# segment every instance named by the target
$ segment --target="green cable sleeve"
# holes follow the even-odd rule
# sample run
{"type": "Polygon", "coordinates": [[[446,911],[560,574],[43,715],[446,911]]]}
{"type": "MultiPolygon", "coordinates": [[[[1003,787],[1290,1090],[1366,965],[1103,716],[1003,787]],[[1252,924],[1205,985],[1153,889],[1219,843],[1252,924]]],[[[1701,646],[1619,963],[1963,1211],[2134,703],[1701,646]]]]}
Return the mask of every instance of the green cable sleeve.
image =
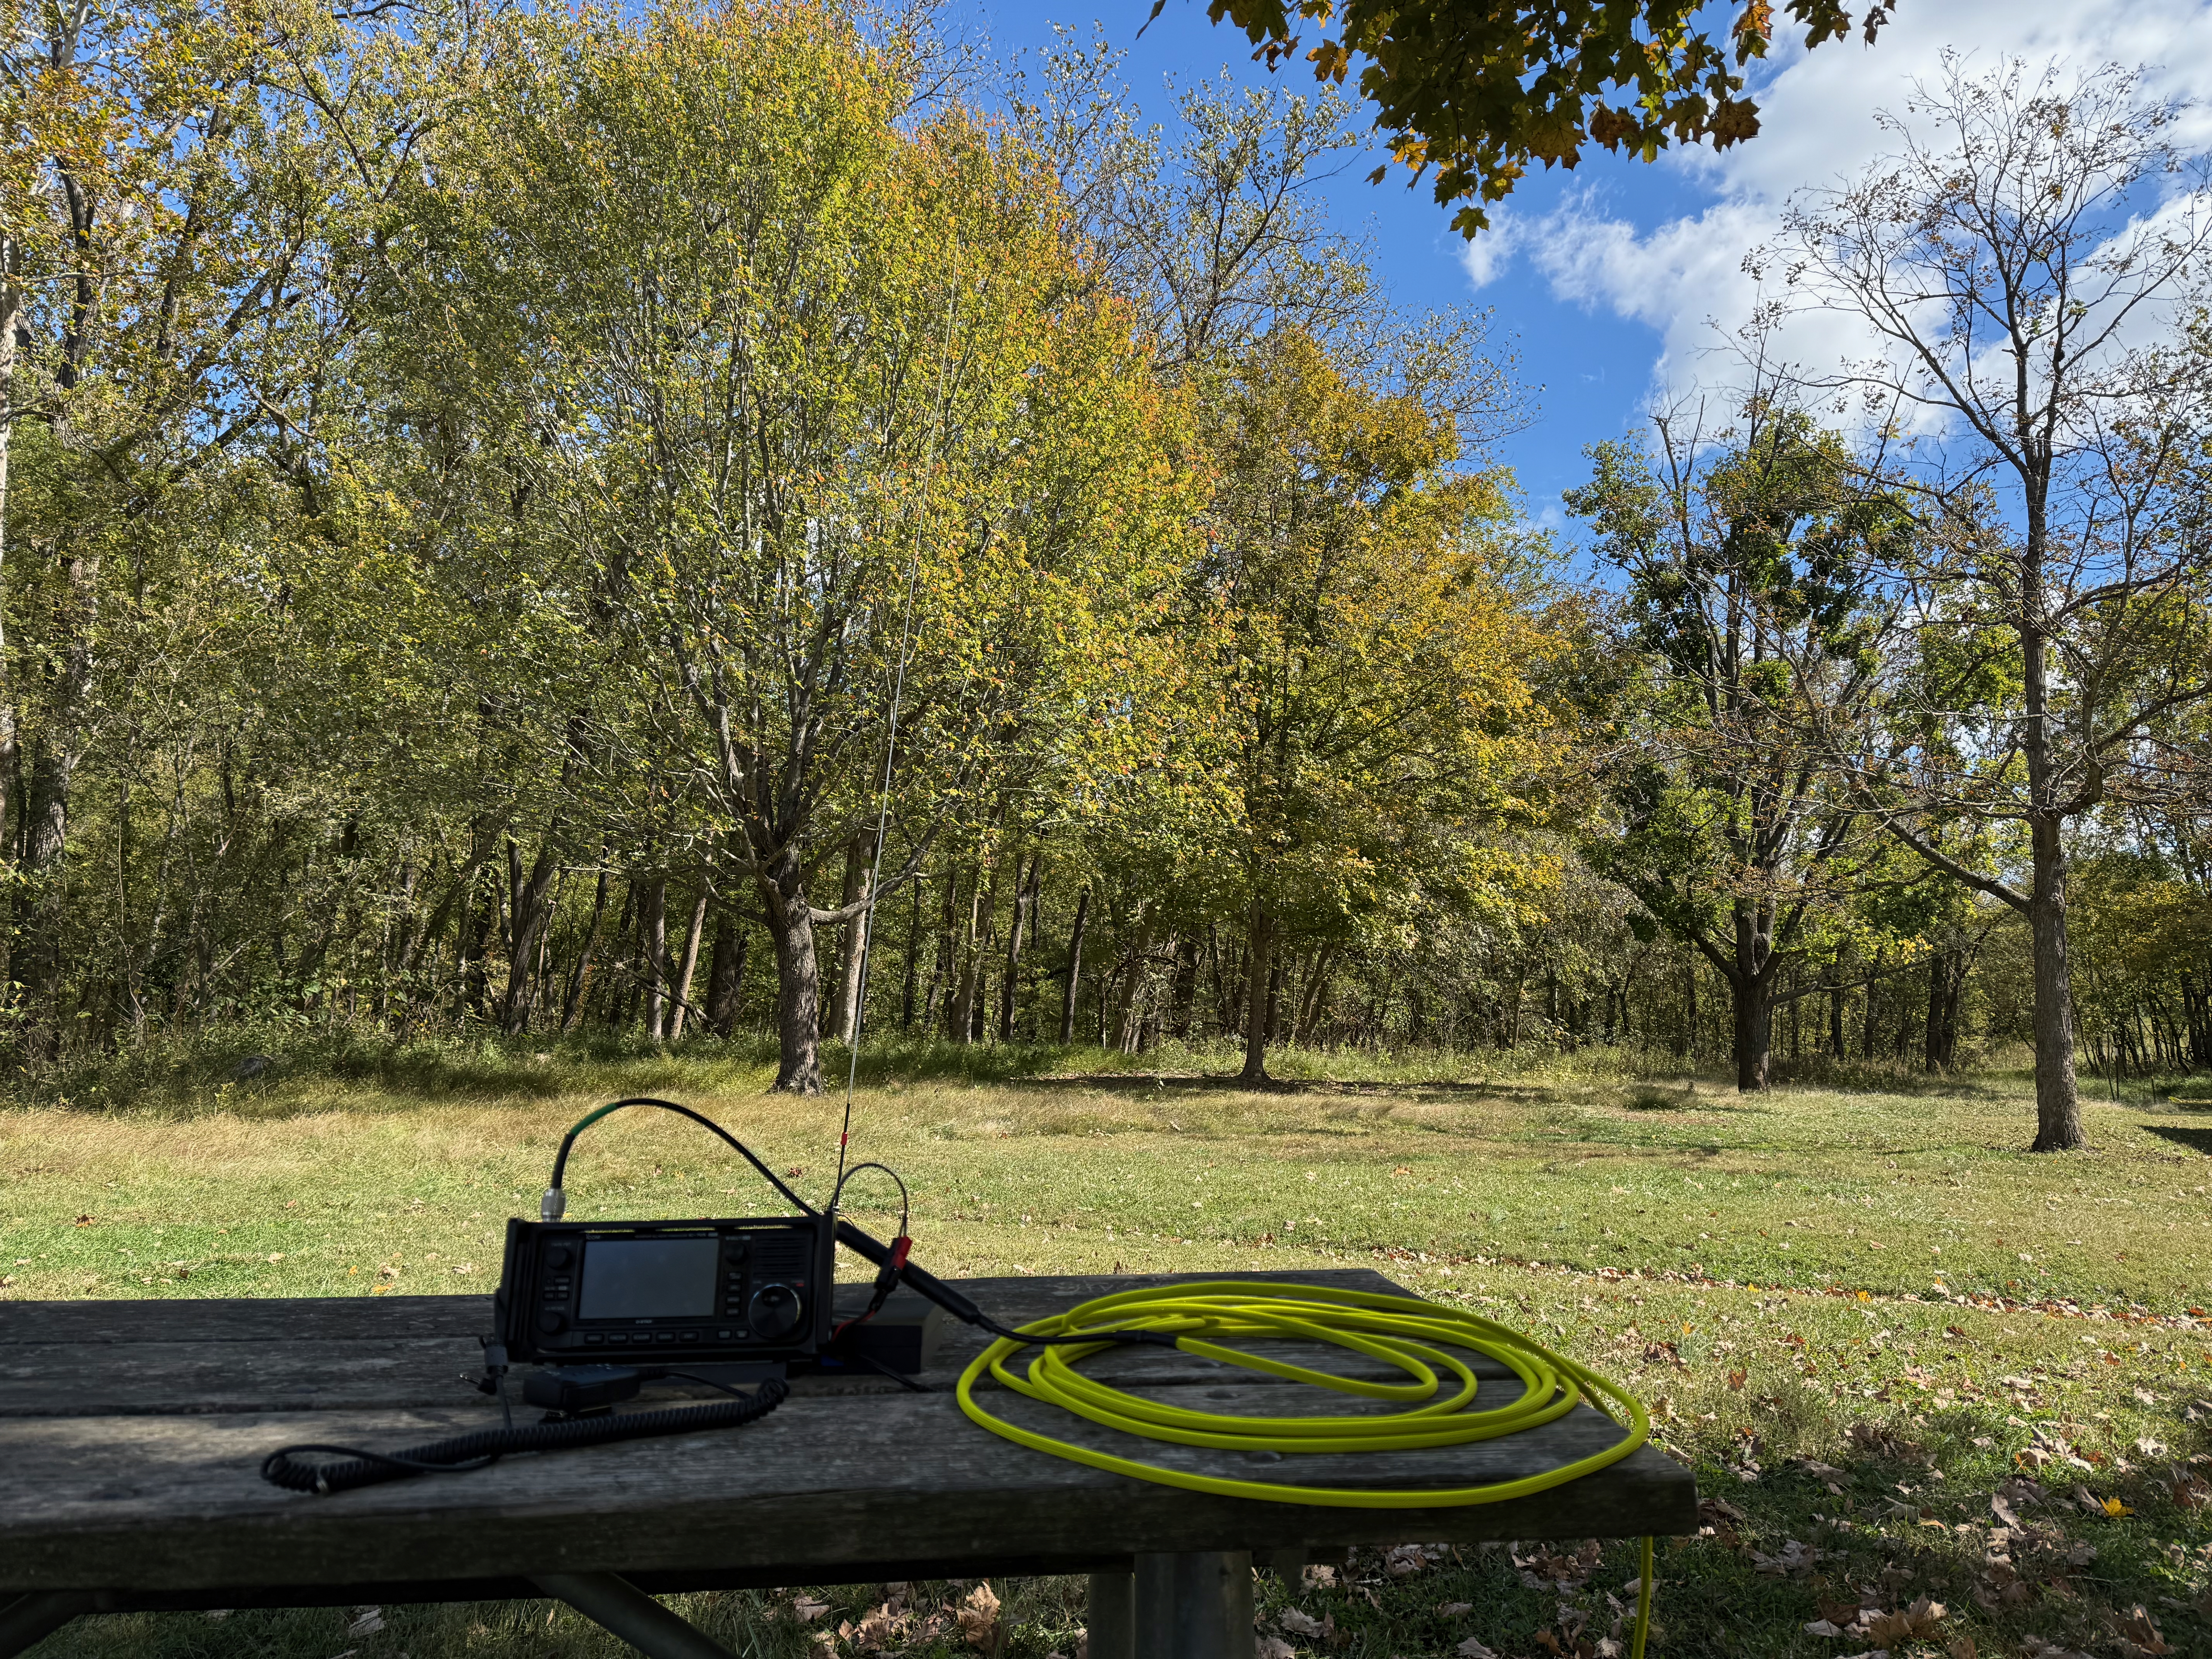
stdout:
{"type": "MultiPolygon", "coordinates": [[[[1134,1289],[1093,1299],[992,1343],[963,1370],[956,1391],[963,1412],[978,1425],[1017,1444],[1139,1480],[1244,1499],[1361,1509],[1451,1507],[1507,1501],[1552,1489],[1620,1462],[1647,1442],[1650,1428],[1645,1407],[1621,1386],[1518,1332],[1472,1313],[1413,1297],[1324,1287],[1227,1280],[1134,1289]],[[1213,1449],[1266,1453],[1401,1452],[1496,1438],[1555,1421],[1586,1401],[1628,1424],[1619,1441],[1598,1452],[1534,1475],[1474,1486],[1384,1489],[1285,1484],[1191,1472],[1073,1443],[1005,1420],[979,1402],[975,1386],[987,1376],[1002,1387],[1139,1438],[1213,1449]],[[1145,1398],[1082,1374],[1079,1361],[1112,1345],[1110,1333],[1134,1329],[1171,1332],[1183,1351],[1272,1376],[1400,1405],[1403,1409],[1370,1415],[1252,1417],[1196,1411],[1145,1398]],[[1288,1363],[1218,1341],[1269,1338],[1330,1344],[1395,1367],[1406,1381],[1376,1382],[1288,1363]],[[1519,1396],[1503,1405],[1477,1409],[1478,1379],[1459,1352],[1480,1353],[1507,1365],[1522,1384],[1519,1396]],[[1036,1347],[1021,1339],[1095,1333],[1103,1340],[1036,1347]],[[1034,1348],[1025,1369],[1013,1364],[1025,1348],[1034,1348]]],[[[1653,1549],[1645,1539],[1632,1659],[1642,1659],[1650,1611],[1653,1549]]]]}

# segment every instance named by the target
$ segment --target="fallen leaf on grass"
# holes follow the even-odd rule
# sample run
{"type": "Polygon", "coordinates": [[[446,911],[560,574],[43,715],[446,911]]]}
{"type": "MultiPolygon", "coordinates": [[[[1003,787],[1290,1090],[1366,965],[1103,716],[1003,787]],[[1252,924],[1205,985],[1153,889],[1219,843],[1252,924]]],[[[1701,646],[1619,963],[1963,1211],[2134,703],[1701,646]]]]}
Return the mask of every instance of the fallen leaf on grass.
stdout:
{"type": "Polygon", "coordinates": [[[1533,1589],[1553,1586],[1565,1592],[1577,1589],[1586,1583],[1598,1565],[1601,1547],[1597,1540],[1590,1540],[1571,1553],[1534,1547],[1524,1557],[1517,1548],[1509,1550],[1510,1557],[1525,1587],[1533,1589]]]}
{"type": "Polygon", "coordinates": [[[1283,1630],[1293,1635],[1309,1638],[1319,1637],[1322,1631],[1322,1623],[1294,1607],[1285,1610],[1278,1616],[1278,1622],[1283,1630]]]}
{"type": "Polygon", "coordinates": [[[970,1644],[988,1654],[995,1650],[1000,1632],[999,1618],[1001,1602],[987,1581],[976,1585],[962,1601],[956,1613],[963,1638],[970,1644]]]}
{"type": "Polygon", "coordinates": [[[1801,1576],[1808,1572],[1821,1558],[1821,1553],[1795,1540],[1786,1540],[1779,1554],[1769,1555],[1755,1551],[1752,1553],[1753,1564],[1757,1573],[1771,1576],[1801,1576]]]}
{"type": "Polygon", "coordinates": [[[1255,1639],[1255,1659],[1296,1659],[1295,1652],[1290,1644],[1279,1638],[1270,1636],[1261,1636],[1255,1639]]]}
{"type": "Polygon", "coordinates": [[[1497,1659],[1497,1655],[1478,1638],[1469,1638],[1457,1645],[1453,1650],[1459,1659],[1497,1659]]]}
{"type": "Polygon", "coordinates": [[[1805,1632],[1816,1637],[1827,1638],[1839,1637],[1844,1632],[1835,1624],[1826,1618],[1806,1622],[1802,1627],[1805,1632]]]}
{"type": "Polygon", "coordinates": [[[2034,1634],[2030,1634],[2022,1638],[2022,1652],[2026,1659],[2087,1659],[2087,1656],[2034,1634]]]}
{"type": "Polygon", "coordinates": [[[356,1618],[346,1627],[345,1635],[349,1638],[361,1638],[379,1632],[386,1629],[386,1621],[379,1607],[368,1607],[361,1609],[356,1618]]]}
{"type": "MultiPolygon", "coordinates": [[[[865,1616],[857,1627],[841,1626],[841,1632],[862,1652],[884,1652],[902,1645],[908,1620],[886,1602],[865,1616]]],[[[987,1652],[993,1650],[993,1644],[979,1639],[975,1644],[987,1652]]]]}
{"type": "Polygon", "coordinates": [[[2159,1659],[2172,1651],[2143,1605],[2137,1602],[2124,1618],[2107,1614],[2123,1652],[2130,1659],[2159,1659]]]}
{"type": "Polygon", "coordinates": [[[1431,1564],[1429,1556],[1419,1544],[1407,1544],[1389,1548],[1383,1554],[1383,1565],[1387,1572],[1395,1577],[1407,1577],[1422,1571],[1431,1564]]]}
{"type": "Polygon", "coordinates": [[[1895,1647],[1908,1641],[1927,1639],[1932,1637],[1936,1625],[1946,1617],[1947,1607],[1923,1595],[1905,1609],[1872,1616],[1867,1620],[1867,1634],[1883,1647],[1895,1647]]]}
{"type": "Polygon", "coordinates": [[[819,1618],[829,1610],[829,1604],[802,1593],[794,1596],[791,1609],[802,1623],[810,1623],[819,1618]]]}
{"type": "Polygon", "coordinates": [[[1309,1565],[1304,1568],[1303,1581],[1308,1589],[1324,1589],[1335,1587],[1336,1580],[1336,1570],[1333,1565],[1309,1565]]]}

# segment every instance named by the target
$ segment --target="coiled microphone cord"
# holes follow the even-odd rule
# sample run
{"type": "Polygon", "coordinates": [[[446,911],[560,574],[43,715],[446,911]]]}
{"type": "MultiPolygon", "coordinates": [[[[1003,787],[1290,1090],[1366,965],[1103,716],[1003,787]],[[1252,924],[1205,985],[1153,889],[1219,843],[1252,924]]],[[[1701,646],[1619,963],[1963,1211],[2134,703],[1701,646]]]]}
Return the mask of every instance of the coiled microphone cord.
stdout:
{"type": "Polygon", "coordinates": [[[484,1430],[388,1454],[341,1446],[306,1443],[281,1448],[264,1459],[260,1474],[271,1483],[295,1492],[327,1493],[428,1473],[453,1473],[480,1468],[510,1453],[552,1451],[620,1441],[744,1425],[765,1416],[784,1401],[790,1390],[781,1378],[765,1379],[752,1395],[695,1407],[664,1408],[484,1430]],[[302,1454],[320,1454],[335,1461],[311,1462],[302,1454]]]}

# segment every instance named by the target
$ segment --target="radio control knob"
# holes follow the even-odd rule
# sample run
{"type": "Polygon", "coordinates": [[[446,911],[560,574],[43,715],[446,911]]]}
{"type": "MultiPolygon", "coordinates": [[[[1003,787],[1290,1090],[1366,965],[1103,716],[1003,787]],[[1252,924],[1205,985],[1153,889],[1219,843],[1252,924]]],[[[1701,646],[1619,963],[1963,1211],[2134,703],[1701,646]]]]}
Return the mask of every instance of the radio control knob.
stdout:
{"type": "Polygon", "coordinates": [[[565,1315],[549,1310],[540,1314],[538,1322],[541,1330],[549,1334],[556,1334],[567,1328],[568,1322],[565,1315]]]}
{"type": "Polygon", "coordinates": [[[801,1303],[798,1293],[787,1285],[771,1284],[763,1286],[752,1298],[747,1316],[754,1331],[765,1340],[779,1340],[791,1334],[799,1325],[801,1316],[801,1303]]]}
{"type": "Polygon", "coordinates": [[[548,1266],[556,1268],[567,1267],[571,1262],[573,1253],[568,1246],[562,1244],[554,1244],[548,1247],[545,1253],[545,1260],[548,1266]]]}

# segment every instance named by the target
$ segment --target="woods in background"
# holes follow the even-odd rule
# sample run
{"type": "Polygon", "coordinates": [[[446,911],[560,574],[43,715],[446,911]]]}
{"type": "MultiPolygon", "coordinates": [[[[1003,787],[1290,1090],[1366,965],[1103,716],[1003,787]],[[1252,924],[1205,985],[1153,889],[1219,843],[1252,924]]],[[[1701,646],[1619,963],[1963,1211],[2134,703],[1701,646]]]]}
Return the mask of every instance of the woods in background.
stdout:
{"type": "Polygon", "coordinates": [[[1481,317],[1402,315],[1315,195],[1352,138],[1339,100],[1200,88],[1148,127],[1096,52],[997,80],[900,21],[798,3],[562,15],[430,5],[396,25],[302,7],[15,8],[0,310],[0,788],[5,795],[4,1043],[27,1075],[248,1024],[378,1036],[628,1030],[651,1041],[774,1034],[781,1088],[818,1090],[823,1043],[867,1031],[963,1043],[1237,1043],[1255,1081],[1273,1046],[1615,1046],[1732,1067],[1741,1086],[1842,1060],[1948,1068],[1996,1044],[2030,1042],[2051,1087],[2039,1144],[2068,1145],[2075,1028],[2100,1068],[2212,1064],[2212,901],[2200,831],[2206,642],[2200,230],[2170,220],[2120,269],[2093,232],[2171,156],[2124,76],[2073,88],[1958,82],[1948,131],[1985,169],[1899,167],[1796,221],[1802,265],[1904,344],[1875,426],[1842,424],[1821,379],[1755,359],[1749,389],[1662,416],[1652,441],[1602,446],[1570,501],[1606,574],[1578,585],[1488,452],[1528,408],[1481,317]],[[1880,282],[1958,270],[1958,315],[2008,315],[2049,367],[1992,391],[1983,353],[1880,282]],[[2135,319],[2119,349],[2082,333],[2084,270],[2135,319]],[[2053,232],[2028,177],[2066,179],[2075,216],[2053,232]],[[1978,234],[1989,258],[1949,265],[1930,251],[1978,234]],[[2054,133],[2025,163],[1992,134],[2054,133]]]}

